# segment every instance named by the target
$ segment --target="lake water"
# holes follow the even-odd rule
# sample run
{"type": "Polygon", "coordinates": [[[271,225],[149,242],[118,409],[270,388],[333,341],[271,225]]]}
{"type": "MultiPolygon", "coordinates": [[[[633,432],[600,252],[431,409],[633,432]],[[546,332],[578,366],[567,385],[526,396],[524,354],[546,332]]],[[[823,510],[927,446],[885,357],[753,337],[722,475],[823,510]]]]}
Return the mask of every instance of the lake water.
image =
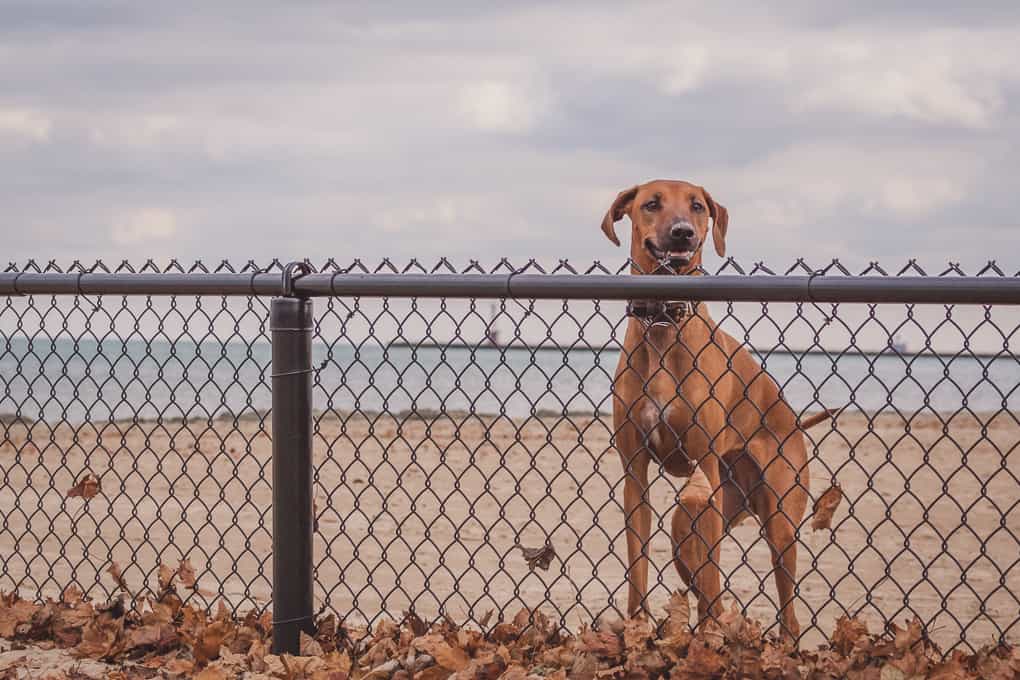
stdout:
{"type": "MultiPolygon", "coordinates": [[[[0,413],[51,422],[120,419],[134,415],[148,419],[204,418],[264,411],[271,405],[269,369],[271,354],[269,343],[205,343],[158,341],[33,340],[15,336],[0,344],[0,413]]],[[[359,347],[314,345],[316,371],[315,408],[342,411],[454,411],[522,417],[530,414],[610,412],[609,388],[619,351],[533,351],[525,349],[383,347],[376,343],[359,347]]],[[[869,412],[896,410],[908,416],[919,411],[949,413],[965,408],[980,413],[1017,409],[1020,363],[1012,357],[862,355],[858,354],[784,353],[761,356],[766,370],[782,385],[787,399],[797,411],[851,405],[869,412]]]]}

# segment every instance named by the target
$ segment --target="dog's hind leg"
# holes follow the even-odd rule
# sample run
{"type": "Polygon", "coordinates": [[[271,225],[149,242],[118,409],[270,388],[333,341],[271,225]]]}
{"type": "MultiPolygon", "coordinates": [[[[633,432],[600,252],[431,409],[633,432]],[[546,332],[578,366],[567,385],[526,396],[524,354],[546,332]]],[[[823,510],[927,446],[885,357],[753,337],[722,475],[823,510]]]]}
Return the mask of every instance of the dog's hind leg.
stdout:
{"type": "MultiPolygon", "coordinates": [[[[797,578],[797,529],[803,518],[806,509],[808,492],[806,471],[796,471],[785,455],[775,454],[764,459],[770,461],[763,472],[763,483],[758,484],[754,492],[753,506],[763,527],[771,553],[775,579],[779,600],[779,617],[783,635],[795,640],[799,638],[800,628],[795,611],[794,594],[797,578]]],[[[791,450],[804,446],[792,438],[786,444],[791,450]]],[[[790,455],[794,460],[800,457],[790,455]]]]}

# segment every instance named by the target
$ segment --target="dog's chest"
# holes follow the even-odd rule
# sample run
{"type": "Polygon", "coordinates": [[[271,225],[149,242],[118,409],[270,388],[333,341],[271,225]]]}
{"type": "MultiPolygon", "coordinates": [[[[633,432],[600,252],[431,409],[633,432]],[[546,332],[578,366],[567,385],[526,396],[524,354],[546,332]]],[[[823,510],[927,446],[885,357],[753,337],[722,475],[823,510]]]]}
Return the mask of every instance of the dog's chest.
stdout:
{"type": "Polygon", "coordinates": [[[681,423],[683,419],[676,404],[661,404],[651,398],[645,398],[634,416],[635,422],[643,440],[644,447],[652,457],[670,473],[677,476],[686,476],[690,474],[690,463],[683,446],[683,434],[687,428],[681,423]]]}

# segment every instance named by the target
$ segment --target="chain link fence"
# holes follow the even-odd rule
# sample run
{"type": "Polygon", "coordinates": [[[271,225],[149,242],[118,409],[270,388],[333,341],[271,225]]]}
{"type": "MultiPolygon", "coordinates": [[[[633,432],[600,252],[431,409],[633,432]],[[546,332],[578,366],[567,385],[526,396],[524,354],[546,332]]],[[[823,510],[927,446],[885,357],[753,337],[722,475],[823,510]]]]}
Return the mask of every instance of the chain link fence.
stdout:
{"type": "MultiPolygon", "coordinates": [[[[837,617],[851,613],[878,623],[917,615],[944,648],[1016,638],[1020,621],[1020,481],[1017,474],[1019,364],[1014,351],[1020,323],[1019,303],[1017,279],[991,264],[968,277],[956,266],[928,275],[917,266],[849,272],[836,262],[819,271],[800,261],[787,271],[733,263],[674,289],[631,289],[626,269],[514,266],[455,268],[445,259],[434,266],[327,262],[294,282],[297,294],[315,296],[311,352],[314,607],[352,621],[371,622],[405,612],[488,625],[527,607],[543,609],[569,628],[628,611],[629,585],[637,576],[628,552],[627,524],[649,508],[639,553],[650,565],[642,602],[654,615],[683,582],[678,565],[703,592],[717,573],[720,591],[709,604],[741,607],[766,623],[792,610],[806,645],[831,632],[837,617]],[[691,352],[686,375],[676,375],[685,325],[704,311],[734,339],[691,352]],[[654,328],[627,316],[627,298],[704,301],[654,328]],[[697,470],[707,470],[712,501],[676,526],[697,470]],[[640,508],[627,508],[627,484],[641,476],[623,449],[651,456],[640,508]],[[795,280],[848,292],[863,280],[873,287],[843,297],[781,292],[777,283],[795,280]],[[735,435],[747,450],[767,434],[780,457],[756,456],[750,468],[730,456],[735,435]],[[813,528],[812,506],[835,484],[843,496],[828,527],[813,528]],[[776,412],[786,404],[794,421],[838,410],[801,434],[776,433],[776,412]],[[789,517],[796,559],[776,562],[775,520],[789,517]],[[636,392],[615,378],[619,367],[644,374],[636,392]],[[774,582],[777,571],[789,576],[793,589],[785,605],[774,582]],[[731,516],[734,507],[759,517],[718,530],[731,516]],[[595,278],[612,294],[585,296],[577,292],[595,278]],[[782,399],[764,400],[756,385],[774,382],[782,399]],[[703,560],[696,562],[686,534],[703,540],[703,560]],[[686,456],[704,440],[712,460],[686,456]],[[753,370],[734,358],[737,346],[754,358],[753,370]],[[804,464],[786,441],[804,439],[804,464]],[[627,407],[647,403],[657,407],[651,416],[627,407]],[[703,400],[693,381],[710,387],[703,400]]],[[[0,589],[36,597],[55,596],[70,584],[98,599],[114,594],[113,564],[130,589],[155,582],[158,566],[187,558],[196,569],[195,601],[241,609],[268,607],[273,595],[273,470],[271,297],[282,292],[282,265],[157,266],[10,265],[0,281],[0,589]]]]}

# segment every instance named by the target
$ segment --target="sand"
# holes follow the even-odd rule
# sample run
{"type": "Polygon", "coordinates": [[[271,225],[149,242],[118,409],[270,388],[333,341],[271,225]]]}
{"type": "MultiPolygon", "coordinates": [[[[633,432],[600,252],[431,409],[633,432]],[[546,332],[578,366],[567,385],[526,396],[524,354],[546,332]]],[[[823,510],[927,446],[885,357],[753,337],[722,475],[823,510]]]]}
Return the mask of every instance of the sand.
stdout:
{"type": "MultiPolygon", "coordinates": [[[[607,420],[583,416],[534,418],[524,421],[449,415],[429,420],[323,415],[316,425],[316,605],[359,620],[398,615],[410,606],[426,618],[441,611],[459,621],[512,616],[521,606],[540,607],[572,627],[623,608],[626,599],[620,469],[607,420]],[[548,541],[556,552],[547,571],[530,569],[518,547],[539,548],[548,541]]],[[[100,600],[115,588],[107,567],[115,560],[133,591],[155,583],[155,568],[188,557],[198,572],[198,602],[224,600],[243,611],[269,603],[271,578],[271,443],[268,424],[253,418],[237,422],[101,423],[55,427],[9,423],[0,432],[0,590],[19,589],[23,596],[56,595],[71,582],[100,600]],[[64,494],[89,471],[99,478],[103,492],[89,501],[64,494]]],[[[806,518],[800,536],[797,611],[809,646],[828,634],[840,614],[857,612],[875,628],[918,614],[941,645],[981,645],[1001,636],[1020,641],[1020,541],[1020,483],[1015,474],[1020,425],[1011,414],[901,417],[842,414],[834,431],[824,424],[813,430],[812,493],[816,498],[837,478],[846,495],[830,530],[812,531],[806,518]]],[[[774,622],[776,598],[768,550],[756,524],[751,521],[735,528],[722,547],[726,593],[765,622],[774,622]]],[[[681,481],[662,477],[653,484],[652,604],[658,608],[681,581],[670,562],[669,517],[681,481]]]]}

